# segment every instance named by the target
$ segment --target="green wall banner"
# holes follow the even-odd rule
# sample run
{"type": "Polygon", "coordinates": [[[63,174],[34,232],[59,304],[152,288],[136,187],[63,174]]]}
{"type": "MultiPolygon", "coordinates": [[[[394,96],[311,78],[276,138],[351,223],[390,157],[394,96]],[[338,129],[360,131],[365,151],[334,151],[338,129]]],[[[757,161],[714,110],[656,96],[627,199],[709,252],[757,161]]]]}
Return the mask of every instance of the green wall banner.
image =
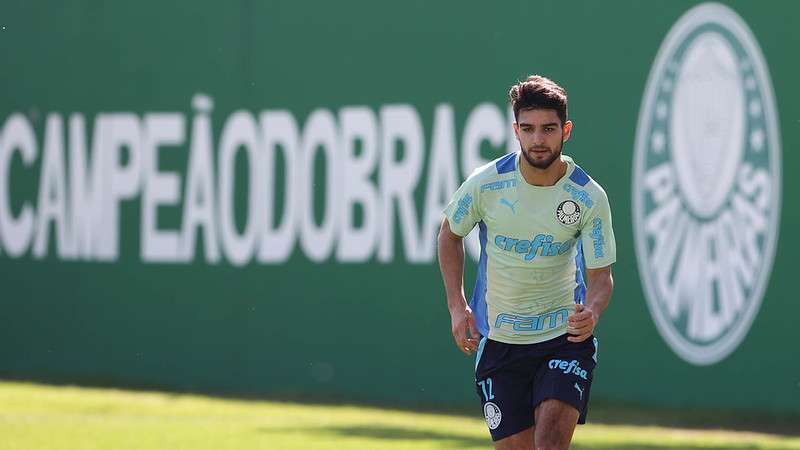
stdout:
{"type": "Polygon", "coordinates": [[[719,4],[706,4],[693,8],[674,25],[664,41],[652,69],[641,110],[635,150],[634,177],[632,188],[637,257],[650,311],[663,338],[683,359],[696,364],[714,364],[732,353],[746,335],[762,301],[771,272],[778,235],[781,202],[781,148],[778,117],[768,67],[753,35],[736,12],[719,4]]]}
{"type": "MultiPolygon", "coordinates": [[[[389,262],[395,259],[394,242],[401,241],[407,263],[433,263],[434,244],[446,199],[459,185],[453,105],[442,103],[435,106],[431,142],[426,142],[419,112],[410,104],[381,105],[376,112],[365,106],[345,106],[335,114],[328,108],[314,108],[302,128],[289,110],[235,111],[223,119],[217,148],[212,143],[211,97],[198,93],[191,98],[195,113],[145,111],[140,115],[130,111],[97,114],[89,127],[83,114],[46,113],[42,140],[38,143],[33,124],[23,113],[9,115],[4,126],[4,151],[0,169],[6,176],[0,208],[3,247],[12,259],[28,253],[35,259],[44,259],[53,240],[55,260],[67,261],[117,262],[126,257],[144,263],[188,264],[198,260],[215,265],[223,260],[232,265],[285,263],[294,249],[312,262],[389,262]],[[19,199],[20,211],[14,214],[9,205],[10,163],[17,154],[22,161],[20,174],[38,171],[37,197],[19,199]],[[179,146],[186,148],[186,174],[158,168],[159,157],[179,146]],[[171,207],[181,218],[178,229],[158,229],[161,207],[171,207]],[[128,201],[139,203],[140,222],[121,220],[121,207],[128,201]],[[140,248],[131,255],[121,255],[120,240],[136,232],[140,248]],[[422,211],[415,206],[415,189],[424,187],[422,211]],[[237,221],[236,196],[243,198],[241,221],[237,221]],[[326,161],[322,173],[315,172],[315,158],[326,161]],[[356,204],[359,208],[361,225],[353,223],[356,204]],[[317,202],[323,206],[320,221],[315,217],[317,202]],[[243,175],[246,181],[237,189],[237,175],[243,175]],[[276,211],[275,202],[283,203],[282,211],[276,211]],[[323,195],[316,203],[315,191],[323,195]],[[237,172],[237,163],[247,170],[237,172]]],[[[513,134],[507,130],[510,117],[499,106],[485,102],[470,109],[462,140],[461,165],[466,169],[485,163],[478,150],[485,139],[500,145],[513,145],[513,134]]]]}
{"type": "MultiPolygon", "coordinates": [[[[618,245],[614,297],[596,332],[600,343],[593,398],[649,405],[800,412],[800,364],[794,342],[794,260],[800,216],[793,206],[800,139],[800,64],[797,59],[800,5],[788,0],[765,6],[755,1],[608,1],[406,2],[390,4],[357,1],[309,5],[286,1],[193,2],[190,6],[153,1],[48,3],[15,1],[0,4],[0,47],[5,63],[0,75],[0,305],[0,377],[60,382],[149,387],[227,394],[391,404],[478,407],[473,388],[473,362],[454,347],[436,255],[436,238],[445,203],[471,170],[518,148],[506,95],[513,82],[535,72],[552,78],[568,89],[574,130],[564,150],[607,190],[618,245]]],[[[469,236],[465,286],[471,291],[479,249],[475,233],[469,236]]]]}

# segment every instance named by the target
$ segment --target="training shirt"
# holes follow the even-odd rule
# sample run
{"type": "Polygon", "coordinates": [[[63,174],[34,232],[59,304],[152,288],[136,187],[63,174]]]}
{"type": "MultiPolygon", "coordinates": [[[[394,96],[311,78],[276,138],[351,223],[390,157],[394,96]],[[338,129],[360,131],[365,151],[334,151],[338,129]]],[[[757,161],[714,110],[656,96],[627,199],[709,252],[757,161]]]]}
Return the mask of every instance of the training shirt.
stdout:
{"type": "Polygon", "coordinates": [[[453,233],[464,237],[478,224],[481,249],[477,277],[470,303],[480,334],[504,343],[534,343],[546,341],[566,333],[567,319],[574,310],[574,304],[585,302],[585,268],[599,268],[608,266],[616,261],[616,251],[609,204],[605,191],[565,154],[560,157],[568,166],[565,175],[552,186],[534,186],[525,181],[519,170],[520,152],[504,156],[475,170],[459,188],[444,211],[453,233]]]}

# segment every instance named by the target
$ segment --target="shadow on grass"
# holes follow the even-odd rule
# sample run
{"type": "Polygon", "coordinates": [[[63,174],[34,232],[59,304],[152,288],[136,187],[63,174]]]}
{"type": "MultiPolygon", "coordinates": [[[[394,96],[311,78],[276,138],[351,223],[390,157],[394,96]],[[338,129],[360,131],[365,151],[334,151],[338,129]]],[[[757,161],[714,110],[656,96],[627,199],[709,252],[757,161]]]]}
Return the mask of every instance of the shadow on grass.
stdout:
{"type": "MultiPolygon", "coordinates": [[[[401,427],[381,426],[368,426],[339,426],[312,428],[314,432],[334,438],[363,438],[392,441],[432,441],[436,443],[437,448],[478,449],[488,449],[493,448],[492,442],[488,434],[484,437],[476,437],[443,431],[415,430],[401,427]]],[[[696,444],[678,443],[673,445],[633,444],[610,443],[604,444],[584,444],[574,443],[570,446],[570,450],[730,450],[730,446],[712,446],[700,443],[696,444]]],[[[259,431],[268,433],[283,432],[293,432],[306,433],[312,430],[304,428],[264,428],[259,431]]],[[[735,450],[757,450],[764,447],[752,446],[737,446],[735,450]]]]}
{"type": "Polygon", "coordinates": [[[612,425],[654,426],[700,430],[710,430],[721,429],[729,431],[740,431],[772,434],[787,437],[795,437],[800,436],[800,415],[794,414],[772,414],[761,412],[755,412],[705,409],[649,408],[631,405],[615,404],[604,402],[597,402],[589,407],[589,423],[612,425]]]}
{"type": "MultiPolygon", "coordinates": [[[[435,441],[440,448],[492,448],[491,440],[488,434],[483,438],[453,433],[424,430],[417,430],[399,427],[381,426],[382,425],[366,426],[346,426],[314,427],[313,432],[339,438],[364,438],[397,441],[435,441]]],[[[270,428],[264,428],[260,430],[267,433],[284,432],[307,432],[312,431],[308,429],[270,428]]]]}
{"type": "MultiPolygon", "coordinates": [[[[570,447],[571,450],[731,450],[731,446],[712,446],[701,444],[677,444],[673,446],[644,444],[622,444],[614,443],[612,444],[593,444],[589,445],[583,444],[572,444],[570,447]]],[[[762,449],[765,447],[751,446],[742,447],[736,446],[735,450],[757,450],[762,449]]]]}

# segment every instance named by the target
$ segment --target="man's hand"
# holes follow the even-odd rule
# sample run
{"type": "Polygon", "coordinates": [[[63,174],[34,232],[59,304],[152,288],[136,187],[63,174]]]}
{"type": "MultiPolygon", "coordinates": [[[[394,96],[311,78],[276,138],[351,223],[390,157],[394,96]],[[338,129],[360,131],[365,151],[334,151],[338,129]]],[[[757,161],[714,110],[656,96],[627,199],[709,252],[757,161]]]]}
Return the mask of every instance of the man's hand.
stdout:
{"type": "Polygon", "coordinates": [[[464,305],[464,308],[455,308],[451,310],[452,332],[456,345],[461,351],[468,355],[477,351],[479,334],[470,306],[464,305]]]}
{"type": "Polygon", "coordinates": [[[589,308],[581,304],[575,304],[575,313],[568,318],[568,324],[567,331],[571,336],[568,337],[568,341],[577,343],[582,342],[591,336],[597,323],[597,315],[589,308]]]}

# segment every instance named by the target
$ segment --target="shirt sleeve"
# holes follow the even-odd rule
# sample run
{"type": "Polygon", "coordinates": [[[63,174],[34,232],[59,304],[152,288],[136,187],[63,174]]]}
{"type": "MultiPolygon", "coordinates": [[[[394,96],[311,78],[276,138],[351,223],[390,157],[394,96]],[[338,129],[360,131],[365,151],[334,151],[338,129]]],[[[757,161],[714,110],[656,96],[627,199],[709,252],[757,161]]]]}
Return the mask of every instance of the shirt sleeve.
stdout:
{"type": "Polygon", "coordinates": [[[586,267],[592,269],[606,267],[616,262],[616,248],[615,239],[612,226],[612,221],[610,207],[607,196],[604,191],[600,189],[594,204],[589,210],[589,214],[583,225],[580,236],[586,267]]]}
{"type": "Polygon", "coordinates": [[[469,177],[458,189],[445,209],[444,213],[448,220],[451,231],[456,234],[462,237],[466,236],[482,218],[480,213],[479,202],[479,194],[476,188],[476,177],[469,177]]]}

